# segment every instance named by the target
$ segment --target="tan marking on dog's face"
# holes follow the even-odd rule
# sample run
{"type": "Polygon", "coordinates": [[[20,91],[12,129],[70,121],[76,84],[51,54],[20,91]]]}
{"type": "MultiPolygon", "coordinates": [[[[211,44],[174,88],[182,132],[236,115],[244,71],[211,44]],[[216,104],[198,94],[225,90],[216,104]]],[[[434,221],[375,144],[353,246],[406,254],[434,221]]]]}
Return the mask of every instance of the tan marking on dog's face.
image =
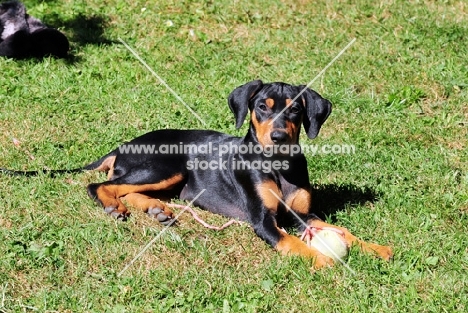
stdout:
{"type": "Polygon", "coordinates": [[[292,102],[292,99],[286,99],[285,103],[286,101],[286,107],[287,107],[291,106],[292,102]]]}
{"type": "Polygon", "coordinates": [[[279,204],[279,200],[278,199],[275,195],[277,195],[280,199],[282,198],[282,194],[277,185],[273,180],[268,180],[256,185],[256,188],[259,195],[262,200],[263,203],[266,208],[271,211],[276,212],[279,204]]]}
{"type": "Polygon", "coordinates": [[[253,111],[251,115],[251,119],[255,130],[257,139],[259,142],[263,147],[274,144],[272,140],[270,135],[273,130],[273,126],[270,119],[266,120],[267,121],[259,122],[257,119],[255,111],[253,111]]]}
{"type": "Polygon", "coordinates": [[[267,98],[265,101],[266,105],[270,108],[273,108],[274,104],[274,99],[270,98],[267,98]]]}
{"type": "Polygon", "coordinates": [[[297,125],[290,121],[286,121],[286,131],[288,135],[289,138],[287,143],[294,144],[296,144],[297,143],[299,138],[298,138],[300,130],[300,125],[297,125]]]}
{"type": "Polygon", "coordinates": [[[308,214],[311,206],[311,195],[310,190],[304,189],[301,188],[294,192],[289,195],[285,201],[288,206],[294,211],[300,214],[304,215],[308,214]]]}

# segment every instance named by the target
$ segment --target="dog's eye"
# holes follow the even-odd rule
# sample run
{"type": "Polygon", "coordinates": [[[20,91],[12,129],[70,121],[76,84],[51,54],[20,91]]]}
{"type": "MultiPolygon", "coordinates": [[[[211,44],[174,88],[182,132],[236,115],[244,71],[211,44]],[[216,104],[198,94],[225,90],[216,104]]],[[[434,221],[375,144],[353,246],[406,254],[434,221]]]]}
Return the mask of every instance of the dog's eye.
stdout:
{"type": "Polygon", "coordinates": [[[294,107],[291,107],[290,112],[294,114],[297,114],[301,112],[301,108],[296,106],[292,106],[294,107]]]}
{"type": "Polygon", "coordinates": [[[258,106],[259,110],[260,110],[264,112],[267,111],[267,106],[265,104],[261,104],[258,106]]]}

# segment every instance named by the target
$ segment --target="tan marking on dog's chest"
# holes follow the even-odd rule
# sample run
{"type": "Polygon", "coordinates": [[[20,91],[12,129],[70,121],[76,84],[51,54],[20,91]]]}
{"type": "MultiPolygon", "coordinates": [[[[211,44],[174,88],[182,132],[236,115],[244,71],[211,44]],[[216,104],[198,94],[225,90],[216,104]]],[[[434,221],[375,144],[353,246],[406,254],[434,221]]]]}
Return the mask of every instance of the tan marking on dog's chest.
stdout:
{"type": "Polygon", "coordinates": [[[310,190],[304,189],[302,188],[295,191],[288,196],[285,201],[288,206],[294,211],[301,214],[306,214],[309,212],[311,204],[311,195],[310,190]]]}
{"type": "Polygon", "coordinates": [[[262,200],[263,203],[266,208],[274,212],[276,212],[279,204],[279,201],[277,197],[282,198],[282,193],[279,189],[276,183],[272,180],[268,180],[263,182],[256,185],[256,188],[259,195],[262,200]]]}

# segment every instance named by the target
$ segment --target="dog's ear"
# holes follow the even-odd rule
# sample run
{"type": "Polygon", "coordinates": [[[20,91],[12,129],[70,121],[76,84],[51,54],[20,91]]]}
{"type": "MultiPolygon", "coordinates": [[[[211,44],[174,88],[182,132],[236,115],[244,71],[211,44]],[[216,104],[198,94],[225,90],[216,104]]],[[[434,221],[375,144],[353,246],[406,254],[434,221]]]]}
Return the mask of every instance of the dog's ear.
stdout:
{"type": "MultiPolygon", "coordinates": [[[[306,116],[303,121],[304,128],[309,138],[312,139],[317,136],[322,125],[326,120],[330,114],[332,109],[332,104],[328,100],[323,98],[316,92],[308,88],[302,95],[305,102],[306,110],[306,116]]],[[[302,90],[307,86],[299,86],[300,90],[302,90]]]]}
{"type": "Polygon", "coordinates": [[[228,102],[230,110],[232,111],[235,117],[236,123],[236,129],[240,128],[244,122],[248,112],[248,103],[251,98],[262,88],[263,84],[261,80],[255,80],[248,83],[238,87],[233,91],[231,93],[228,98],[228,102]]]}

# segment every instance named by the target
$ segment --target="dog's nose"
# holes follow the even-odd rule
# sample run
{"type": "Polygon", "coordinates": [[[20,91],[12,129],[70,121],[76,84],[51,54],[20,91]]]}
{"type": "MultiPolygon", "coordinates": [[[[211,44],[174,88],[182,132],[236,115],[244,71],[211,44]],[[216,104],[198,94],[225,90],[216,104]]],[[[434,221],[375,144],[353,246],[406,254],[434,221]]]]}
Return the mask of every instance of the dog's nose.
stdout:
{"type": "Polygon", "coordinates": [[[286,132],[282,131],[281,131],[276,130],[272,132],[270,136],[272,141],[276,144],[280,144],[286,142],[288,138],[288,134],[286,132]]]}

